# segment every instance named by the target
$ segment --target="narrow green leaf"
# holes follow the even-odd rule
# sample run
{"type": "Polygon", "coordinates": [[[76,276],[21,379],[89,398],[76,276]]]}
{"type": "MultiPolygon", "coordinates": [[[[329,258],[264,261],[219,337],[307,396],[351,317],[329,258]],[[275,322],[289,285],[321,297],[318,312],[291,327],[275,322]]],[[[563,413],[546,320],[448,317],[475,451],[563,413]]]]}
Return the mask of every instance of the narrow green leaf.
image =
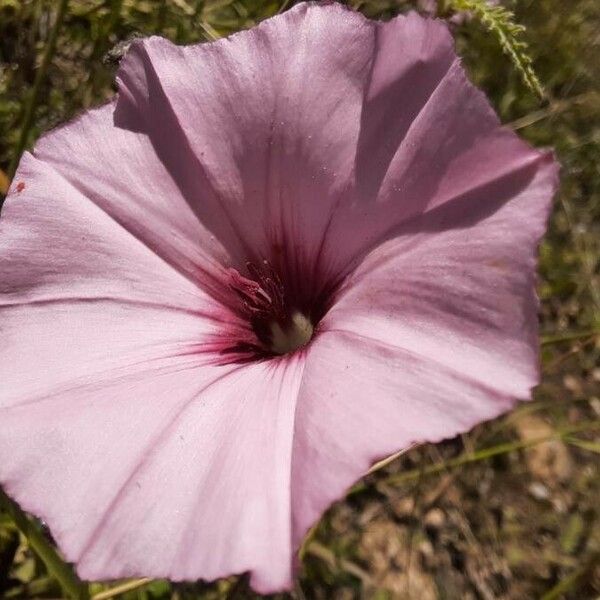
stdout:
{"type": "Polygon", "coordinates": [[[88,600],[89,596],[87,587],[77,576],[70,565],[63,560],[52,545],[45,537],[37,524],[33,521],[0,489],[0,507],[11,517],[15,524],[27,539],[30,547],[40,558],[49,572],[59,583],[67,596],[75,600],[88,600]]]}
{"type": "Polygon", "coordinates": [[[8,170],[7,174],[9,178],[13,177],[17,168],[20,158],[28,142],[30,133],[34,120],[35,111],[41,90],[41,87],[54,54],[58,37],[66,12],[68,4],[68,0],[60,0],[55,18],[54,24],[51,30],[44,52],[41,63],[37,70],[31,92],[27,99],[24,112],[24,116],[17,145],[14,151],[8,170]]]}

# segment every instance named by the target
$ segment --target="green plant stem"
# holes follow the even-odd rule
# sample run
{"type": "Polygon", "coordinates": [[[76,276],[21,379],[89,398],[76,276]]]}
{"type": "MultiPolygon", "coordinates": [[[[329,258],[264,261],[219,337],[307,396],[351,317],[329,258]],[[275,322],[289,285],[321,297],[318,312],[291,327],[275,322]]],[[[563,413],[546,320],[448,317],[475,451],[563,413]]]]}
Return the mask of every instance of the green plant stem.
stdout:
{"type": "Polygon", "coordinates": [[[600,455],[600,443],[586,440],[582,440],[568,435],[565,439],[566,442],[571,445],[579,448],[586,451],[595,453],[600,455]]]}
{"type": "Polygon", "coordinates": [[[589,329],[591,330],[569,332],[546,335],[541,337],[541,346],[550,345],[566,341],[572,341],[587,338],[600,337],[600,329],[589,329]]]}
{"type": "Polygon", "coordinates": [[[582,565],[576,569],[569,575],[563,579],[554,587],[542,596],[541,600],[557,600],[563,597],[567,592],[574,591],[579,586],[581,578],[597,564],[600,558],[600,554],[595,553],[582,565]]]}
{"type": "Polygon", "coordinates": [[[280,14],[287,10],[290,0],[283,0],[277,12],[277,14],[280,14]]]}
{"type": "Polygon", "coordinates": [[[48,597],[50,592],[56,589],[56,581],[50,576],[44,576],[30,582],[16,587],[12,587],[3,593],[5,593],[4,599],[8,600],[12,598],[20,599],[27,598],[33,598],[48,597]]]}
{"type": "Polygon", "coordinates": [[[37,525],[21,510],[19,506],[15,503],[0,489],[0,508],[7,512],[23,535],[27,538],[29,545],[42,561],[51,575],[56,579],[67,596],[76,600],[88,600],[89,596],[87,587],[77,576],[69,564],[62,559],[52,545],[45,537],[37,525]]]}
{"type": "MultiPolygon", "coordinates": [[[[379,483],[387,485],[397,485],[426,476],[436,474],[443,471],[483,460],[487,460],[500,455],[534,446],[538,444],[556,439],[563,439],[575,433],[600,429],[600,421],[594,421],[567,428],[550,435],[540,437],[535,439],[509,442],[482,449],[472,453],[464,453],[454,459],[411,470],[384,478],[379,483]]],[[[364,491],[369,488],[364,482],[360,482],[350,490],[349,495],[354,495],[364,491]]]]}
{"type": "Polygon", "coordinates": [[[308,553],[324,561],[331,569],[335,571],[340,569],[352,575],[368,586],[373,584],[370,574],[358,565],[347,559],[343,558],[338,558],[333,551],[316,541],[312,541],[307,548],[308,553]]]}
{"type": "Polygon", "coordinates": [[[220,38],[220,34],[206,21],[202,20],[199,23],[199,25],[206,35],[206,39],[214,41],[220,38]]]}
{"type": "Polygon", "coordinates": [[[569,110],[576,106],[588,103],[598,102],[600,95],[595,91],[590,92],[586,92],[574,97],[554,101],[548,106],[542,109],[535,111],[507,124],[508,127],[516,131],[526,128],[539,122],[547,118],[552,117],[569,110]]]}
{"type": "Polygon", "coordinates": [[[498,38],[501,48],[510,58],[526,84],[540,99],[545,99],[545,93],[532,65],[532,60],[528,52],[527,43],[521,38],[526,29],[521,25],[514,22],[514,13],[502,6],[495,6],[490,4],[485,0],[448,0],[447,4],[455,11],[467,11],[472,13],[483,25],[486,29],[498,38]]]}
{"type": "Polygon", "coordinates": [[[43,82],[55,51],[58,35],[64,19],[68,4],[68,0],[60,0],[54,24],[51,31],[42,59],[41,63],[36,73],[33,85],[25,106],[24,115],[19,137],[9,165],[7,174],[10,180],[12,179],[16,171],[21,156],[27,144],[31,128],[33,124],[35,111],[43,82]]]}
{"type": "Polygon", "coordinates": [[[92,596],[91,600],[108,600],[113,598],[118,595],[140,588],[150,583],[153,580],[149,578],[142,578],[140,579],[128,581],[104,591],[98,593],[92,596]]]}

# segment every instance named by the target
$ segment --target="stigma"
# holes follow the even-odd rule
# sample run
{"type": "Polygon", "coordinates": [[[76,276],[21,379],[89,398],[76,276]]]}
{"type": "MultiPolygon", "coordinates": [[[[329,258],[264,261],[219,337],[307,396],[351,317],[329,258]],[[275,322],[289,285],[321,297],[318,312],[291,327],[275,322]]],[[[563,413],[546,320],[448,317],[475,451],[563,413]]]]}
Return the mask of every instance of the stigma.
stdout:
{"type": "Polygon", "coordinates": [[[311,339],[313,335],[314,329],[312,321],[299,311],[295,311],[289,320],[283,327],[278,321],[271,322],[270,327],[271,339],[270,350],[275,354],[281,355],[293,352],[306,345],[311,339]]]}

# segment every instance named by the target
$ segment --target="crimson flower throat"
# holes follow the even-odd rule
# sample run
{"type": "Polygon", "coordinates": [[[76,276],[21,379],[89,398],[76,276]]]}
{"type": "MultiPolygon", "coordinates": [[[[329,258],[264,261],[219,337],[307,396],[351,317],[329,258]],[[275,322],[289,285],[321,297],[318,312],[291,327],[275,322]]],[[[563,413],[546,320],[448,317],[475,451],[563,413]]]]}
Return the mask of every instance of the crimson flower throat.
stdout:
{"type": "Polygon", "coordinates": [[[287,293],[281,278],[266,259],[257,265],[248,261],[246,266],[251,279],[242,275],[234,268],[228,268],[229,286],[239,300],[238,313],[248,322],[257,338],[257,343],[239,342],[230,348],[225,348],[223,352],[247,352],[259,357],[271,354],[279,355],[294,351],[306,345],[312,337],[314,330],[311,311],[303,312],[304,308],[294,305],[294,299],[287,293]]]}

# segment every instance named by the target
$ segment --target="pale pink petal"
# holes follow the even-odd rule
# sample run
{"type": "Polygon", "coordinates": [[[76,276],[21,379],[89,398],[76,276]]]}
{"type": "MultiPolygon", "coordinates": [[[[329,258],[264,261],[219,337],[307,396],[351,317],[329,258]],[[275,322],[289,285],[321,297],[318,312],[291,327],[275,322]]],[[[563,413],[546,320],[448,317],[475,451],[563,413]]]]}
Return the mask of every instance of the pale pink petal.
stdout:
{"type": "MultiPolygon", "coordinates": [[[[107,206],[99,206],[70,182],[51,164],[37,157],[37,151],[35,157],[28,153],[24,155],[3,209],[0,224],[1,306],[34,302],[76,299],[111,298],[115,300],[153,302],[159,305],[172,305],[179,308],[200,309],[206,305],[206,295],[189,279],[190,275],[170,264],[154,250],[153,238],[160,240],[164,229],[169,234],[169,223],[156,219],[154,235],[149,230],[155,216],[146,215],[146,237],[129,230],[119,219],[119,213],[132,209],[123,201],[112,213],[107,206]]],[[[131,218],[141,228],[143,207],[139,206],[131,218]]],[[[172,212],[176,219],[178,213],[175,207],[172,212]]],[[[165,201],[165,213],[170,204],[165,201]]],[[[192,256],[196,250],[189,249],[192,256]]]]}
{"type": "MultiPolygon", "coordinates": [[[[184,351],[214,329],[211,317],[215,312],[215,302],[190,279],[151,250],[149,243],[132,234],[110,214],[92,202],[68,182],[51,165],[27,154],[22,161],[13,186],[14,191],[7,199],[0,222],[0,330],[3,342],[0,348],[1,407],[21,403],[75,381],[116,368],[125,368],[141,359],[161,358],[184,351]]],[[[161,223],[156,222],[157,236],[160,240],[161,223]]]]}
{"type": "Polygon", "coordinates": [[[292,469],[293,541],[297,547],[305,534],[332,502],[342,497],[351,485],[368,471],[375,462],[409,446],[414,442],[437,441],[467,430],[483,420],[489,419],[508,409],[512,404],[511,398],[473,380],[466,374],[444,368],[433,358],[418,356],[397,347],[352,333],[327,331],[313,341],[307,361],[296,414],[292,469]]]}
{"type": "Polygon", "coordinates": [[[147,132],[168,169],[201,201],[202,222],[228,245],[222,230],[224,222],[230,224],[244,244],[247,260],[266,257],[274,262],[285,253],[283,260],[303,264],[315,260],[333,209],[350,185],[358,139],[363,96],[370,70],[374,40],[374,24],[337,3],[326,4],[302,4],[252,29],[209,44],[178,47],[159,37],[134,43],[118,71],[119,97],[115,118],[117,125],[147,132]]]}
{"type": "MultiPolygon", "coordinates": [[[[272,592],[291,585],[290,462],[296,392],[302,371],[302,361],[218,366],[202,344],[224,325],[217,318],[235,319],[202,290],[207,280],[186,265],[190,257],[205,265],[205,254],[194,254],[186,221],[177,221],[186,205],[166,202],[159,181],[154,190],[163,201],[152,216],[144,217],[145,199],[132,192],[130,206],[117,194],[118,178],[95,179],[105,196],[76,185],[85,167],[76,161],[70,174],[72,184],[47,153],[53,133],[43,141],[43,152],[24,156],[0,221],[0,330],[3,342],[0,351],[0,483],[25,508],[46,521],[68,560],[74,561],[83,577],[96,579],[142,575],[180,579],[212,578],[251,570],[254,588],[272,592]]],[[[76,122],[75,129],[102,116],[102,109],[76,122]]],[[[125,132],[136,143],[140,161],[143,137],[125,132]]],[[[121,167],[132,166],[122,158],[121,167]]]]}
{"type": "Polygon", "coordinates": [[[405,222],[439,206],[456,201],[478,207],[471,220],[476,221],[482,211],[495,209],[527,187],[529,180],[535,173],[539,155],[512,132],[502,127],[484,94],[470,83],[451,47],[447,30],[440,22],[420,18],[414,14],[380,25],[379,32],[382,48],[390,49],[394,41],[399,44],[395,35],[401,29],[410,30],[418,42],[412,53],[406,52],[408,65],[397,61],[393,52],[380,53],[375,64],[374,77],[364,108],[363,121],[357,156],[355,196],[353,202],[343,204],[334,217],[322,250],[323,257],[339,255],[360,260],[365,252],[396,236],[405,222]],[[406,102],[402,101],[402,93],[408,94],[406,102]]]}
{"type": "Polygon", "coordinates": [[[538,157],[512,133],[502,129],[486,98],[468,80],[454,52],[447,28],[440,22],[409,14],[385,23],[373,23],[339,5],[304,4],[253,29],[214,43],[180,48],[159,37],[135,43],[119,71],[120,93],[115,116],[117,125],[147,132],[158,154],[188,197],[198,199],[200,219],[238,261],[266,259],[293,278],[307,278],[317,271],[322,281],[338,281],[368,249],[395,236],[394,229],[407,219],[474,191],[513,194],[523,188],[523,173],[538,157]]]}
{"type": "Polygon", "coordinates": [[[79,574],[88,580],[150,575],[178,580],[210,579],[250,571],[253,588],[264,593],[291,587],[290,465],[295,403],[303,367],[302,359],[226,367],[199,367],[193,357],[143,365],[127,376],[68,390],[22,406],[0,409],[0,480],[8,493],[28,510],[45,519],[68,561],[76,562],[79,574]]]}
{"type": "Polygon", "coordinates": [[[408,222],[395,239],[375,249],[346,281],[332,309],[321,324],[322,330],[350,331],[435,359],[445,367],[467,373],[478,381],[514,397],[527,398],[531,387],[537,383],[537,300],[535,294],[535,272],[538,242],[544,230],[557,182],[557,166],[551,155],[540,154],[525,189],[498,207],[498,196],[492,193],[449,203],[408,222]]]}
{"type": "Polygon", "coordinates": [[[415,12],[394,19],[387,23],[377,23],[375,29],[375,43],[373,63],[363,105],[361,128],[356,157],[356,185],[364,198],[371,199],[377,196],[378,189],[399,146],[405,138],[416,117],[422,112],[429,99],[446,75],[456,59],[453,39],[443,22],[419,17],[415,12]]]}
{"type": "MultiPolygon", "coordinates": [[[[14,181],[25,183],[25,191],[18,197],[26,199],[30,190],[28,183],[29,174],[38,169],[53,170],[72,187],[123,229],[174,269],[195,281],[202,281],[208,287],[212,286],[215,273],[223,269],[219,263],[231,264],[229,252],[202,223],[198,217],[198,198],[191,199],[184,194],[179,181],[174,180],[161,161],[147,136],[114,127],[113,118],[115,103],[111,102],[97,109],[87,112],[76,119],[44,136],[36,143],[34,157],[43,164],[38,167],[32,164],[26,172],[18,171],[14,181]]],[[[43,190],[38,188],[36,193],[42,196],[43,190]]]]}
{"type": "Polygon", "coordinates": [[[538,240],[543,232],[557,180],[557,167],[550,156],[539,155],[536,172],[525,189],[494,212],[496,196],[481,197],[475,211],[479,221],[473,222],[473,202],[450,203],[409,223],[398,238],[373,251],[347,281],[322,323],[310,350],[298,403],[293,463],[294,537],[296,544],[330,503],[343,494],[375,461],[417,442],[432,442],[451,437],[509,409],[517,399],[529,399],[531,388],[538,383],[537,324],[534,272],[538,240]]]}

